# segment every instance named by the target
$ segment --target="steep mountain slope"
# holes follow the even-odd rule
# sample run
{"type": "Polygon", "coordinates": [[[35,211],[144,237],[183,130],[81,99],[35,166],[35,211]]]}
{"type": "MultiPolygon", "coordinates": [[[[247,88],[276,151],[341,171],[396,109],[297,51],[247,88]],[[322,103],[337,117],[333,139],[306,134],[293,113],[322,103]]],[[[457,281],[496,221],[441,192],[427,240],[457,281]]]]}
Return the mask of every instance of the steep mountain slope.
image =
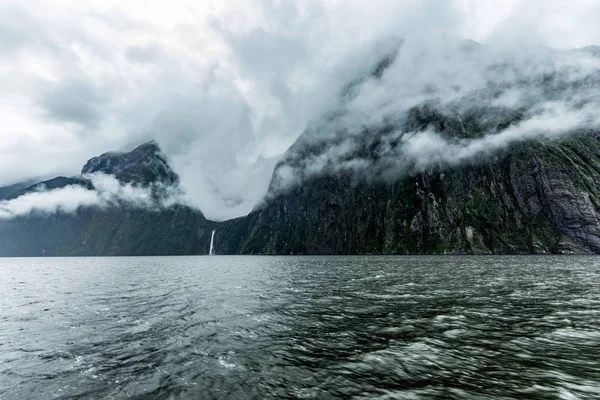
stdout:
{"type": "Polygon", "coordinates": [[[79,177],[64,177],[60,176],[39,182],[34,183],[26,186],[12,193],[4,198],[6,200],[14,199],[23,195],[34,192],[41,191],[57,189],[72,185],[86,186],[86,181],[79,177]]]}
{"type": "MultiPolygon", "coordinates": [[[[353,83],[344,91],[340,108],[308,129],[291,147],[276,168],[265,200],[247,218],[247,235],[236,250],[242,253],[295,254],[352,254],[375,253],[397,254],[566,253],[600,253],[600,147],[597,98],[600,76],[597,72],[598,56],[592,49],[577,50],[592,67],[586,69],[571,58],[574,53],[548,52],[541,57],[512,62],[487,63],[473,78],[458,72],[462,80],[440,80],[439,76],[456,66],[451,63],[432,74],[420,74],[418,67],[431,68],[425,63],[407,67],[396,60],[380,64],[368,78],[353,83]],[[424,101],[413,106],[400,96],[417,92],[424,101]],[[414,75],[414,83],[403,75],[402,67],[414,75]],[[398,87],[393,79],[402,76],[398,87]],[[385,101],[373,108],[382,97],[385,101]]],[[[454,51],[452,57],[460,57],[459,67],[469,71],[469,60],[482,56],[487,50],[473,44],[454,51]]]]}
{"type": "Polygon", "coordinates": [[[353,254],[374,253],[397,254],[570,253],[600,253],[600,137],[596,132],[556,141],[539,141],[517,145],[501,154],[458,167],[434,168],[391,181],[355,182],[349,173],[345,176],[333,175],[310,178],[305,184],[278,196],[248,217],[251,221],[247,237],[240,248],[241,253],[294,254],[353,254]]]}
{"type": "Polygon", "coordinates": [[[34,210],[27,214],[8,219],[0,220],[0,256],[111,255],[203,254],[208,252],[211,231],[215,223],[206,220],[201,212],[178,204],[165,205],[161,203],[162,197],[177,191],[178,176],[172,171],[156,143],[152,142],[141,145],[131,152],[122,154],[108,153],[92,159],[83,167],[81,176],[76,178],[57,178],[35,184],[20,190],[18,197],[33,192],[56,190],[76,186],[89,191],[94,191],[93,174],[101,173],[116,177],[119,182],[140,188],[148,188],[157,207],[139,206],[132,203],[115,201],[107,205],[79,207],[74,213],[59,210],[50,213],[34,210]]]}
{"type": "Polygon", "coordinates": [[[0,200],[8,200],[19,196],[24,189],[36,183],[36,180],[30,180],[23,182],[19,182],[6,186],[0,188],[0,200]]]}

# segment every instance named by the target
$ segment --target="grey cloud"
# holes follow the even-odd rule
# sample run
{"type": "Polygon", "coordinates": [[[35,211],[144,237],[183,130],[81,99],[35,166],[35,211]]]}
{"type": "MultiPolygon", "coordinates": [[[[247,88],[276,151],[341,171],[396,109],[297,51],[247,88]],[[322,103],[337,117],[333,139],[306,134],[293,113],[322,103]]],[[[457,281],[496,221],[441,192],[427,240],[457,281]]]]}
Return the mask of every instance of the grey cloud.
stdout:
{"type": "Polygon", "coordinates": [[[125,51],[125,55],[130,62],[142,64],[159,62],[163,54],[162,49],[155,44],[151,44],[143,46],[129,46],[125,51]]]}
{"type": "Polygon", "coordinates": [[[106,104],[110,101],[110,97],[90,82],[85,80],[72,80],[58,83],[49,87],[42,96],[38,104],[45,110],[46,117],[63,122],[67,122],[76,123],[85,126],[92,127],[98,124],[102,117],[106,104]]]}
{"type": "Polygon", "coordinates": [[[355,176],[389,178],[438,166],[452,166],[472,161],[485,154],[492,154],[519,142],[538,139],[551,140],[586,130],[600,129],[600,118],[597,111],[600,106],[600,60],[592,49],[573,52],[539,49],[525,53],[513,52],[509,54],[492,46],[464,46],[464,42],[449,41],[426,45],[421,42],[404,41],[394,60],[380,77],[371,75],[359,81],[334,116],[307,131],[286,155],[285,164],[278,168],[271,195],[319,175],[352,171],[355,176]]]}
{"type": "MultiPolygon", "coordinates": [[[[310,57],[310,54],[301,37],[290,37],[282,36],[277,33],[272,33],[268,32],[263,29],[259,29],[246,35],[238,36],[233,36],[224,32],[223,33],[230,44],[233,52],[240,62],[244,64],[247,69],[246,71],[264,78],[272,78],[280,74],[286,73],[289,74],[294,67],[301,65],[300,62],[310,57]]],[[[284,79],[287,77],[280,77],[284,79]]]]}
{"type": "Polygon", "coordinates": [[[25,11],[11,4],[0,4],[0,50],[0,56],[14,55],[14,53],[28,46],[34,46],[38,48],[50,45],[51,41],[38,20],[25,11]]]}
{"type": "Polygon", "coordinates": [[[17,26],[11,26],[7,24],[7,21],[3,20],[0,23],[0,46],[5,54],[10,51],[13,51],[19,48],[27,42],[29,38],[26,32],[22,30],[17,26]]]}

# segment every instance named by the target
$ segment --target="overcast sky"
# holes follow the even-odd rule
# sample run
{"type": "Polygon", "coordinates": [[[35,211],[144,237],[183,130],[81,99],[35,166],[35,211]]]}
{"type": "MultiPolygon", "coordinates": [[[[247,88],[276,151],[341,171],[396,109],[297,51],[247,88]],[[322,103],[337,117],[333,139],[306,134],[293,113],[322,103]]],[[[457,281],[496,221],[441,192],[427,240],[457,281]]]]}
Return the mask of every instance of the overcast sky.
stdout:
{"type": "Polygon", "coordinates": [[[276,161],[307,125],[335,103],[340,88],[363,70],[377,43],[390,36],[457,37],[516,48],[533,44],[561,48],[571,48],[600,44],[600,2],[596,0],[486,0],[278,1],[274,0],[198,1],[81,1],[0,0],[0,185],[37,176],[76,175],[87,159],[109,150],[128,150],[149,139],[157,139],[179,176],[190,201],[210,218],[221,219],[247,214],[266,191],[276,161]]]}

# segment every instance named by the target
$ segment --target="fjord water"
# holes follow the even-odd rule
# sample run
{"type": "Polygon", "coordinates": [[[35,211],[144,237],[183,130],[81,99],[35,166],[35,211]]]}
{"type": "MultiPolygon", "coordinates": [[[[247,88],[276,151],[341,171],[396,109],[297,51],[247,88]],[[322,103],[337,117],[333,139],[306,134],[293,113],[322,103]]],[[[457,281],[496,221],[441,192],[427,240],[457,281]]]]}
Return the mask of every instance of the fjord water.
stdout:
{"type": "Polygon", "coordinates": [[[239,257],[192,257],[8,259],[0,259],[0,400],[18,399],[131,398],[137,399],[394,398],[491,398],[585,399],[600,398],[600,258],[593,257],[239,257]]]}

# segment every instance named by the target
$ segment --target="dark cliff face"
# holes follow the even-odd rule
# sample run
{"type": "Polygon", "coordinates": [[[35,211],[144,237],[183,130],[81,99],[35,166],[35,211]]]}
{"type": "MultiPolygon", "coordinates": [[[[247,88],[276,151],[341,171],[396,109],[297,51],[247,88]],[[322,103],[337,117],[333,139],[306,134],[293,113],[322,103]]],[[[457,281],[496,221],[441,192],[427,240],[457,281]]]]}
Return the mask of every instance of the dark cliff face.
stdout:
{"type": "MultiPolygon", "coordinates": [[[[579,111],[590,105],[600,84],[599,75],[573,74],[568,64],[553,61],[564,54],[549,53],[539,65],[516,66],[502,63],[488,66],[482,87],[445,100],[432,96],[418,105],[379,114],[373,123],[363,123],[365,116],[355,118],[353,100],[361,92],[360,87],[349,88],[338,111],[318,122],[297,139],[276,167],[266,198],[245,220],[247,232],[236,251],[243,253],[289,254],[354,254],[375,253],[398,254],[575,253],[600,253],[600,131],[591,124],[554,135],[544,132],[544,126],[533,132],[518,131],[525,123],[539,117],[547,105],[562,104],[579,111]],[[408,145],[416,134],[429,132],[432,139],[418,147],[408,145]],[[508,105],[499,100],[516,91],[523,97],[518,106],[508,105]]],[[[384,63],[375,75],[370,76],[371,86],[382,85],[388,63],[384,63]]],[[[486,49],[471,45],[464,53],[465,57],[486,49]]]]}
{"type": "Polygon", "coordinates": [[[369,253],[404,254],[566,253],[600,253],[600,137],[596,134],[584,134],[554,142],[540,141],[518,145],[502,154],[461,167],[434,169],[410,175],[394,181],[353,182],[350,176],[324,176],[312,178],[304,184],[276,197],[269,203],[249,216],[253,222],[240,249],[243,253],[292,254],[360,254],[369,253]]]}
{"type": "Polygon", "coordinates": [[[109,152],[93,158],[88,161],[83,167],[81,173],[83,174],[102,173],[109,175],[113,175],[120,181],[124,183],[132,183],[147,186],[154,183],[161,183],[167,185],[176,185],[179,181],[178,175],[171,169],[156,142],[152,141],[141,145],[130,152],[124,153],[109,152]]]}
{"type": "Polygon", "coordinates": [[[460,112],[434,101],[428,101],[373,129],[365,129],[349,142],[345,131],[309,130],[299,138],[276,168],[266,199],[248,218],[248,233],[237,250],[242,253],[291,254],[477,254],[500,253],[600,253],[600,134],[595,130],[579,130],[554,139],[542,135],[528,140],[516,140],[499,149],[481,150],[455,164],[440,154],[437,161],[421,164],[418,155],[406,156],[404,139],[415,132],[434,131],[451,146],[509,130],[527,117],[528,109],[497,109],[456,102],[460,112]],[[314,172],[313,164],[318,164],[318,171],[314,172]]]}

